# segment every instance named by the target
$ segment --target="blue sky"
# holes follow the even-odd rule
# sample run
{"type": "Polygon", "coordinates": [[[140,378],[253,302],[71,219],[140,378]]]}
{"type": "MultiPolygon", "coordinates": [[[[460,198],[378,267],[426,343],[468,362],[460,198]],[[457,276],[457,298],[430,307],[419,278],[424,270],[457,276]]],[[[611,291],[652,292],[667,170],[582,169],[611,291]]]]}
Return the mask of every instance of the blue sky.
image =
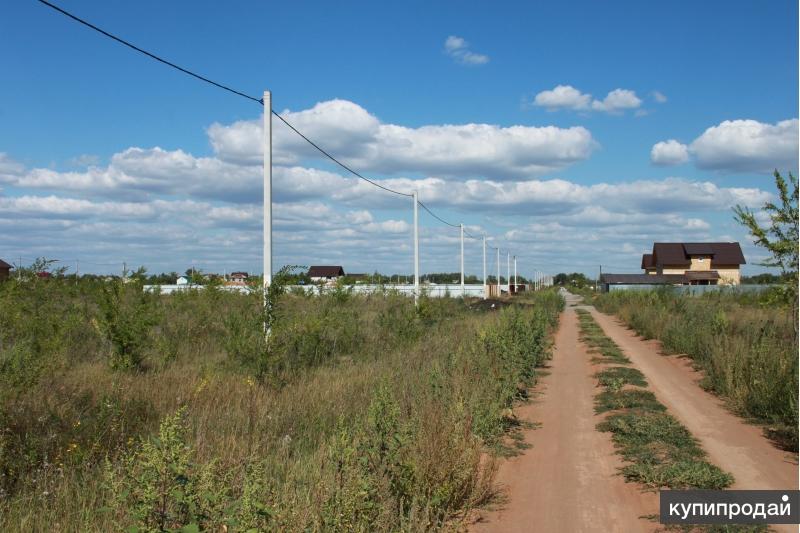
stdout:
{"type": "MultiPolygon", "coordinates": [[[[597,263],[612,271],[638,271],[638,257],[657,240],[740,240],[750,264],[762,257],[732,220],[730,207],[738,202],[759,207],[774,191],[769,168],[797,171],[798,33],[797,2],[630,2],[514,3],[426,2],[386,3],[96,2],[62,0],[59,5],[116,34],[188,68],[257,97],[265,89],[273,90],[273,107],[351,165],[402,190],[419,189],[422,200],[453,222],[465,221],[473,233],[487,232],[494,242],[520,256],[522,272],[596,271],[597,263]]],[[[124,261],[156,271],[185,269],[191,262],[207,270],[260,269],[260,173],[257,166],[259,107],[151,61],[77,24],[32,0],[3,6],[0,21],[0,61],[6,80],[0,89],[0,257],[82,259],[86,270],[102,271],[124,261]]],[[[340,263],[352,271],[410,272],[409,204],[355,183],[276,127],[276,264],[340,263]]],[[[457,234],[423,214],[423,271],[457,270],[457,234]]],[[[480,274],[480,246],[467,245],[468,271],[480,274]]]]}

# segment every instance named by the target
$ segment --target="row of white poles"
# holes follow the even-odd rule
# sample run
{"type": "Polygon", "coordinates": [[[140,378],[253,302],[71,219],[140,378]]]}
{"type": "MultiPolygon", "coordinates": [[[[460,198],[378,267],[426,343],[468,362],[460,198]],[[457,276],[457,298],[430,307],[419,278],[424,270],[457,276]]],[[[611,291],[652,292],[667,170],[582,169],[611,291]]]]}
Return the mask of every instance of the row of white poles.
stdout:
{"type": "MultiPolygon", "coordinates": [[[[268,289],[272,282],[273,263],[272,226],[272,125],[271,91],[264,91],[263,98],[264,141],[263,160],[263,174],[264,178],[263,199],[263,273],[264,305],[268,305],[267,294],[268,289]]],[[[412,194],[413,203],[414,273],[414,293],[415,305],[418,305],[420,292],[419,272],[418,194],[415,190],[412,194]]],[[[464,224],[460,223],[460,268],[461,272],[460,281],[462,295],[465,294],[464,257],[464,224]]],[[[488,297],[488,291],[486,261],[486,236],[483,235],[483,273],[484,299],[488,297]]],[[[511,254],[507,253],[507,291],[511,295],[511,254]]],[[[500,275],[500,249],[497,247],[497,280],[498,296],[501,292],[500,275]]],[[[535,289],[546,287],[547,277],[543,276],[536,279],[535,289]]],[[[517,285],[517,261],[514,255],[514,284],[517,285]]],[[[265,319],[265,333],[268,337],[270,333],[270,325],[265,319]]]]}

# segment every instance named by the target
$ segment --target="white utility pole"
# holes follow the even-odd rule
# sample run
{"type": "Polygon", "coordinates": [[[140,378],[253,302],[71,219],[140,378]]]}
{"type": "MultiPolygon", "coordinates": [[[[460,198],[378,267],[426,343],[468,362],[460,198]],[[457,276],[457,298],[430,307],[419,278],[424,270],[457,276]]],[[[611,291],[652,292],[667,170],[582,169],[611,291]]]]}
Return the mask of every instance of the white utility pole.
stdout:
{"type": "Polygon", "coordinates": [[[486,260],[486,237],[484,234],[483,239],[483,281],[484,299],[488,298],[487,291],[488,293],[487,283],[486,260]]]}
{"type": "Polygon", "coordinates": [[[499,298],[501,295],[501,291],[500,270],[500,250],[498,246],[497,251],[497,297],[499,298]]]}
{"type": "Polygon", "coordinates": [[[462,299],[465,295],[465,287],[464,264],[464,225],[462,222],[460,225],[460,266],[461,270],[460,283],[461,287],[462,299]]]}
{"type": "Polygon", "coordinates": [[[273,268],[272,255],[272,126],[271,91],[263,91],[263,127],[264,131],[263,168],[263,281],[265,316],[264,331],[267,339],[271,332],[271,325],[267,322],[271,315],[271,310],[266,308],[269,304],[268,297],[268,290],[272,282],[272,272],[273,268]]]}
{"type": "Polygon", "coordinates": [[[412,194],[414,204],[413,217],[414,254],[414,294],[415,306],[418,306],[419,294],[420,289],[419,280],[419,243],[418,220],[418,194],[416,190],[412,194]]]}
{"type": "Polygon", "coordinates": [[[517,289],[518,282],[517,271],[517,259],[515,255],[514,257],[514,278],[515,292],[517,289]]]}
{"type": "Polygon", "coordinates": [[[511,294],[511,280],[510,263],[510,259],[511,255],[510,252],[507,252],[507,290],[509,297],[511,294]]]}

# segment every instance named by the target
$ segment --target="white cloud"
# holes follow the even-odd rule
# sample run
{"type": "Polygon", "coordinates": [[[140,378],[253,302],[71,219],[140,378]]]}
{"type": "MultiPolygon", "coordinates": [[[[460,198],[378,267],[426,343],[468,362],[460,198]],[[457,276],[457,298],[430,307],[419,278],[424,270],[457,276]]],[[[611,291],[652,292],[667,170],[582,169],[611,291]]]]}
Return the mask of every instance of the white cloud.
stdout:
{"type": "Polygon", "coordinates": [[[583,93],[569,85],[558,85],[554,89],[543,91],[537,94],[534,99],[534,105],[544,107],[551,112],[560,109],[568,109],[579,110],[588,109],[591,103],[592,95],[583,93]]]}
{"type": "Polygon", "coordinates": [[[0,152],[0,183],[14,181],[23,173],[25,169],[24,165],[21,164],[12,159],[9,155],[3,152],[0,152]]]}
{"type": "Polygon", "coordinates": [[[674,140],[663,141],[654,145],[651,151],[651,159],[653,163],[663,165],[681,164],[692,158],[698,168],[714,170],[726,173],[751,173],[770,174],[775,168],[782,172],[798,170],[798,119],[790,119],[771,124],[759,122],[755,120],[727,120],[709,128],[687,146],[674,140]]]}
{"type": "Polygon", "coordinates": [[[625,89],[616,89],[609,92],[603,100],[592,99],[592,94],[582,93],[577,89],[569,85],[558,85],[553,89],[539,92],[534,98],[533,105],[545,108],[549,111],[564,109],[579,111],[586,111],[591,110],[613,114],[617,114],[626,110],[639,108],[642,102],[633,91],[625,89]]]}
{"type": "Polygon", "coordinates": [[[651,150],[651,160],[655,165],[668,166],[682,164],[687,162],[689,158],[688,147],[674,139],[669,140],[656,143],[651,150]]]}
{"type": "Polygon", "coordinates": [[[486,55],[472,52],[469,48],[469,43],[464,39],[460,37],[450,35],[445,41],[444,49],[445,53],[461,64],[470,65],[481,65],[489,62],[489,57],[486,55]]]}
{"type": "Polygon", "coordinates": [[[709,128],[690,145],[690,150],[694,156],[698,167],[734,173],[750,172],[768,173],[775,169],[785,171],[798,169],[798,119],[783,120],[773,125],[752,120],[728,120],[709,128]]]}
{"type": "MultiPolygon", "coordinates": [[[[305,134],[345,162],[364,171],[387,173],[407,172],[451,176],[480,176],[495,179],[536,176],[557,170],[588,158],[596,146],[590,132],[582,127],[561,128],[554,126],[502,126],[486,124],[430,125],[413,128],[381,122],[359,105],[345,100],[334,100],[316,104],[312,109],[296,112],[284,111],[283,116],[305,134]]],[[[208,130],[209,138],[218,158],[229,163],[261,165],[262,156],[262,120],[236,122],[229,125],[214,124],[208,130]]],[[[321,156],[314,149],[278,121],[273,120],[273,157],[276,164],[290,165],[321,156]]]]}
{"type": "Polygon", "coordinates": [[[652,94],[654,100],[658,103],[666,103],[668,100],[666,96],[662,93],[659,91],[654,91],[650,94],[652,94]]]}
{"type": "Polygon", "coordinates": [[[636,95],[634,91],[623,89],[616,89],[612,91],[601,101],[596,100],[592,102],[592,109],[611,113],[615,113],[630,109],[636,109],[641,105],[641,101],[636,95]]]}

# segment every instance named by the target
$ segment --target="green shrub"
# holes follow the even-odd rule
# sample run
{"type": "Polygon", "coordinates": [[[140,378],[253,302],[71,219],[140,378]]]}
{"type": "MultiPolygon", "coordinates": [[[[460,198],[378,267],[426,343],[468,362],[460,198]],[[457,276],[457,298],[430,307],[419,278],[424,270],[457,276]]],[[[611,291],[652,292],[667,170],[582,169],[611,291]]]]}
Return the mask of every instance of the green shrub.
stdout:
{"type": "Polygon", "coordinates": [[[101,311],[99,318],[100,329],[111,345],[112,351],[110,360],[112,368],[142,370],[146,350],[150,342],[149,335],[150,329],[159,321],[154,303],[155,296],[142,290],[142,286],[137,283],[128,284],[113,282],[104,287],[99,303],[101,311]]]}

